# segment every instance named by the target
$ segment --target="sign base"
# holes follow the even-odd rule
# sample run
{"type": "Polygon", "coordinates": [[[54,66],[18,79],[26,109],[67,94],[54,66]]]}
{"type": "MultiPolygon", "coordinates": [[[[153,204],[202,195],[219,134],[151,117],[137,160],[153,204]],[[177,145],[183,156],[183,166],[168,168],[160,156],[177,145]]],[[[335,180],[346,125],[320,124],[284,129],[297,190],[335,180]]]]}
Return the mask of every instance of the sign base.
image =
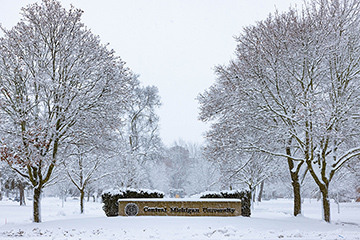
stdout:
{"type": "Polygon", "coordinates": [[[122,216],[241,216],[241,201],[237,199],[199,199],[195,200],[173,199],[119,199],[119,215],[122,216]]]}

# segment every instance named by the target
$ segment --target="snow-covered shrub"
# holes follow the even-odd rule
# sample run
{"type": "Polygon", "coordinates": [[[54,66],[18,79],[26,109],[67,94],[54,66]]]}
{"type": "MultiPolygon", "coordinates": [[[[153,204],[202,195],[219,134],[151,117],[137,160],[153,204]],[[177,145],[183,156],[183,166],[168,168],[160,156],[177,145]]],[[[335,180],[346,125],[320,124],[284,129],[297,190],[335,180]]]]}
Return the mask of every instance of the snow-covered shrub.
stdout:
{"type": "Polygon", "coordinates": [[[206,192],[202,194],[200,198],[229,198],[240,199],[241,201],[241,215],[245,217],[250,217],[251,213],[251,192],[246,190],[241,190],[243,191],[231,191],[211,192],[206,192]]]}
{"type": "Polygon", "coordinates": [[[104,204],[102,208],[104,211],[107,217],[114,216],[118,216],[118,211],[119,213],[118,206],[118,199],[123,198],[123,194],[121,192],[117,193],[111,192],[106,192],[102,194],[102,201],[104,204]]]}
{"type": "Polygon", "coordinates": [[[118,216],[119,210],[118,200],[120,199],[129,198],[162,198],[164,197],[164,193],[159,191],[153,190],[142,189],[138,190],[134,189],[122,189],[120,190],[108,190],[103,192],[102,195],[102,202],[104,203],[103,207],[102,207],[105,212],[106,216],[110,217],[111,216],[118,216]]]}

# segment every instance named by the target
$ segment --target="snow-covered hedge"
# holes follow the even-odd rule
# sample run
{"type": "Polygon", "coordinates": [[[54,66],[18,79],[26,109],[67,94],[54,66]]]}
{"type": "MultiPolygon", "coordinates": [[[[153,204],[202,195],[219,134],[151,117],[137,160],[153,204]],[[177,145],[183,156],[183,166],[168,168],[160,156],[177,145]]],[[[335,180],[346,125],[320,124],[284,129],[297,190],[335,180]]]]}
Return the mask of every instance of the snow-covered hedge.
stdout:
{"type": "Polygon", "coordinates": [[[251,213],[251,192],[246,190],[240,191],[234,190],[232,191],[210,192],[205,192],[201,194],[200,198],[227,198],[240,199],[241,201],[241,215],[246,217],[250,217],[251,213]]]}
{"type": "Polygon", "coordinates": [[[102,207],[105,212],[106,216],[110,217],[111,216],[118,216],[119,210],[118,201],[119,199],[130,198],[162,198],[164,197],[164,193],[159,191],[154,190],[142,189],[136,190],[138,189],[124,189],[116,190],[113,189],[109,190],[103,191],[102,196],[102,202],[104,203],[103,207],[102,207]]]}

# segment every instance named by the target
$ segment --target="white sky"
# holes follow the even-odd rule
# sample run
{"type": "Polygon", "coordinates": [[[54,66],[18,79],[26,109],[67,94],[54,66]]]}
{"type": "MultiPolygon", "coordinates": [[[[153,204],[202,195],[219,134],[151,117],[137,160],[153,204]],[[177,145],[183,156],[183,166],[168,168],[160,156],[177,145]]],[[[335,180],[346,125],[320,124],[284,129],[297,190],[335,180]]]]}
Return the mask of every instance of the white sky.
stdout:
{"type": "MultiPolygon", "coordinates": [[[[220,64],[226,64],[232,57],[236,44],[232,36],[240,34],[244,26],[252,25],[256,21],[265,19],[270,12],[287,10],[290,5],[301,7],[304,0],[142,0],[62,0],[63,7],[68,9],[71,3],[76,7],[84,10],[82,21],[95,34],[99,35],[103,43],[108,43],[135,73],[139,74],[141,82],[145,85],[153,85],[158,86],[163,105],[158,112],[160,116],[160,134],[165,144],[169,146],[177,139],[198,143],[203,143],[203,133],[208,129],[207,125],[197,120],[198,114],[198,102],[194,99],[215,81],[213,66],[220,64]]],[[[34,0],[0,0],[0,23],[6,28],[12,28],[20,19],[20,9],[30,3],[37,2],[34,0]]]]}

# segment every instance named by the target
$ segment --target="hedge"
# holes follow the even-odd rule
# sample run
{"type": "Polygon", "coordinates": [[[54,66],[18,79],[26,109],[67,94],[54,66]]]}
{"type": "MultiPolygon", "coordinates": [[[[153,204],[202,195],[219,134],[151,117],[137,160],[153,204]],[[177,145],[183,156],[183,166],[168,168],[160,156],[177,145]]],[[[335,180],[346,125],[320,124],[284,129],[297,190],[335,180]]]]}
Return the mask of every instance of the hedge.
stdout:
{"type": "Polygon", "coordinates": [[[251,213],[251,192],[246,190],[242,190],[244,191],[231,191],[211,192],[206,192],[202,194],[200,198],[229,198],[240,199],[241,201],[241,215],[245,217],[250,217],[251,213]]]}
{"type": "Polygon", "coordinates": [[[130,198],[163,198],[165,194],[159,191],[147,190],[124,189],[121,190],[112,190],[104,191],[101,196],[102,196],[103,207],[102,208],[104,211],[107,217],[114,216],[118,216],[119,212],[119,208],[118,201],[119,199],[130,198]]]}

